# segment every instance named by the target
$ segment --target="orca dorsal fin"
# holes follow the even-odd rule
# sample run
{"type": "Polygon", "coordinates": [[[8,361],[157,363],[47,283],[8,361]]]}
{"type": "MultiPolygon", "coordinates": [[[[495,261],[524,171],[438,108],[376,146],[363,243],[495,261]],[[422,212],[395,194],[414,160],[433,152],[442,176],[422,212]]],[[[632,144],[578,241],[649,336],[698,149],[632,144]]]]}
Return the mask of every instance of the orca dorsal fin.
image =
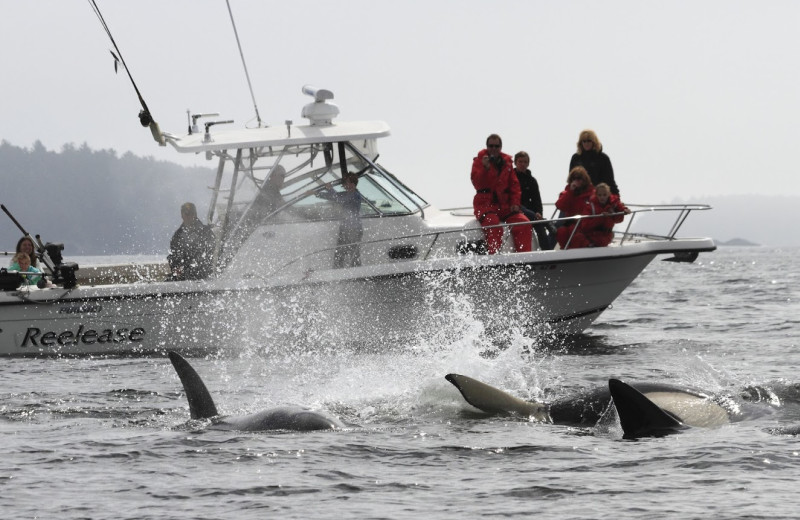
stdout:
{"type": "Polygon", "coordinates": [[[631,386],[617,379],[609,379],[609,390],[623,430],[623,439],[633,439],[641,437],[660,436],[675,432],[687,428],[684,424],[655,404],[643,394],[631,386]]]}
{"type": "Polygon", "coordinates": [[[214,417],[218,415],[218,413],[213,400],[203,381],[188,361],[176,352],[170,351],[168,355],[181,381],[189,404],[191,417],[193,419],[206,419],[214,417]]]}

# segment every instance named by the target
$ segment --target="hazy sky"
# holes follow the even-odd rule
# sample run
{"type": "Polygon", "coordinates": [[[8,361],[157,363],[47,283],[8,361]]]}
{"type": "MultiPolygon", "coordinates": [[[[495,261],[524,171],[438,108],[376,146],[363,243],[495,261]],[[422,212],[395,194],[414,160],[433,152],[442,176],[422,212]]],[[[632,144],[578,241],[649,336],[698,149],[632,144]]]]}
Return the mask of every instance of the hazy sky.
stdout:
{"type": "MultiPolygon", "coordinates": [[[[797,120],[800,113],[800,2],[792,1],[435,1],[300,1],[230,0],[263,121],[271,125],[301,121],[300,110],[308,100],[299,90],[306,83],[333,90],[343,120],[380,119],[390,123],[392,135],[380,143],[381,162],[429,201],[442,208],[471,205],[473,191],[468,177],[472,158],[492,131],[502,134],[505,153],[528,150],[545,201],[553,202],[564,183],[580,129],[594,128],[611,159],[624,200],[633,203],[666,202],[676,198],[748,193],[800,195],[800,176],[786,158],[797,155],[797,120]]],[[[0,0],[1,70],[0,138],[19,146],[29,146],[37,139],[56,151],[68,142],[180,162],[212,165],[197,157],[182,156],[169,147],[160,149],[137,120],[138,102],[126,76],[114,73],[110,43],[86,0],[0,0]]],[[[164,130],[179,134],[186,128],[186,112],[218,112],[238,125],[253,124],[254,112],[224,0],[101,0],[97,1],[154,116],[164,130]]]]}

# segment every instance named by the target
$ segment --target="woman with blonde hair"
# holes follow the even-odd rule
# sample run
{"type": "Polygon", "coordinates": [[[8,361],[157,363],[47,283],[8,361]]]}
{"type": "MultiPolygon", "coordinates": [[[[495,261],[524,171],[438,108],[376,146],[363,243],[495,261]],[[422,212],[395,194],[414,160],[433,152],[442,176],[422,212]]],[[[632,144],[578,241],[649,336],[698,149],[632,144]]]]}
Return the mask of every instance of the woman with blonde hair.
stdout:
{"type": "Polygon", "coordinates": [[[14,255],[9,269],[13,271],[18,271],[23,276],[24,284],[27,285],[36,285],[41,278],[41,276],[33,276],[28,273],[41,274],[41,270],[31,265],[31,258],[26,252],[19,252],[14,255]]]}
{"type": "Polygon", "coordinates": [[[596,134],[593,130],[586,129],[581,132],[577,143],[577,152],[572,156],[569,167],[570,171],[577,166],[582,166],[588,173],[593,185],[597,185],[601,183],[606,183],[609,187],[612,194],[619,196],[619,190],[615,181],[613,169],[609,157],[603,152],[603,148],[596,134]]]}

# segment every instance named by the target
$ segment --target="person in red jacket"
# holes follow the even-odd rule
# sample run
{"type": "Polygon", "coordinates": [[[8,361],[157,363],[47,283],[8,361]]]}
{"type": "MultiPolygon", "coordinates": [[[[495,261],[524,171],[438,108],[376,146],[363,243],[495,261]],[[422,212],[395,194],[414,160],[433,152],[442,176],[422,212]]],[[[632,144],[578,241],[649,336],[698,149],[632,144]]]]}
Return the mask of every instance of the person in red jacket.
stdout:
{"type": "Polygon", "coordinates": [[[588,212],[585,214],[597,215],[608,214],[612,217],[585,219],[582,225],[584,234],[591,246],[600,247],[608,246],[614,237],[612,229],[615,223],[623,222],[624,214],[629,214],[630,210],[621,202],[618,196],[611,193],[610,185],[601,183],[596,186],[594,195],[590,197],[587,206],[588,212]]]}
{"type": "MultiPolygon", "coordinates": [[[[561,192],[555,206],[561,211],[560,218],[587,214],[587,206],[589,199],[594,193],[594,188],[586,169],[580,166],[576,166],[569,173],[565,190],[561,192]]],[[[562,222],[556,233],[556,239],[562,249],[566,249],[569,240],[568,248],[588,247],[590,243],[584,233],[586,222],[580,220],[575,223],[562,222]]],[[[587,221],[592,219],[584,219],[587,221]]]]}
{"type": "MultiPolygon", "coordinates": [[[[502,153],[502,141],[499,135],[493,134],[486,139],[486,148],[480,151],[473,161],[471,179],[476,192],[473,202],[474,215],[484,228],[497,225],[503,222],[511,224],[530,222],[520,210],[521,192],[519,181],[514,172],[512,159],[509,155],[502,153]]],[[[532,248],[532,229],[530,225],[515,225],[510,228],[516,252],[529,252],[532,248]]],[[[496,254],[502,244],[503,227],[484,229],[489,254],[496,254]]]]}

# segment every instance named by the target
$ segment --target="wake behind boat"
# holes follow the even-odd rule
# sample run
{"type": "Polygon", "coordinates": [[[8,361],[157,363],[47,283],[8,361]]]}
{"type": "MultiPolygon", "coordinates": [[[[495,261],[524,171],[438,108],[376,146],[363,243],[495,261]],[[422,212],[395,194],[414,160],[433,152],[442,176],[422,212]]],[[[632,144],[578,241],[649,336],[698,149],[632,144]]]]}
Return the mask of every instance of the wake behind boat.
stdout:
{"type": "Polygon", "coordinates": [[[677,232],[691,211],[710,209],[703,205],[633,206],[624,231],[618,231],[609,247],[512,252],[507,230],[500,254],[486,255],[484,233],[469,208],[439,211],[378,161],[378,141],[390,135],[389,125],[381,121],[340,122],[331,91],[306,86],[302,91],[314,99],[301,110],[306,123],[235,129],[228,120],[211,120],[216,114],[193,114],[185,136],[162,132],[143,104],[142,125],[149,126],[159,144],[169,144],[179,153],[203,154],[218,163],[207,219],[215,228],[215,274],[203,280],[84,284],[61,280],[53,288],[10,287],[0,292],[0,356],[105,355],[163,355],[168,350],[214,350],[248,342],[262,349],[266,345],[365,345],[375,348],[412,343],[441,334],[461,335],[461,326],[450,321],[456,309],[465,310],[488,331],[517,329],[531,335],[579,333],[589,326],[657,255],[666,254],[685,260],[716,247],[710,238],[678,238],[677,232]],[[356,176],[360,196],[359,221],[364,233],[358,243],[342,243],[338,232],[347,215],[331,194],[343,193],[343,180],[356,176]],[[633,232],[643,216],[674,214],[665,231],[633,232]],[[356,254],[356,260],[341,263],[342,251],[356,254]]]}

